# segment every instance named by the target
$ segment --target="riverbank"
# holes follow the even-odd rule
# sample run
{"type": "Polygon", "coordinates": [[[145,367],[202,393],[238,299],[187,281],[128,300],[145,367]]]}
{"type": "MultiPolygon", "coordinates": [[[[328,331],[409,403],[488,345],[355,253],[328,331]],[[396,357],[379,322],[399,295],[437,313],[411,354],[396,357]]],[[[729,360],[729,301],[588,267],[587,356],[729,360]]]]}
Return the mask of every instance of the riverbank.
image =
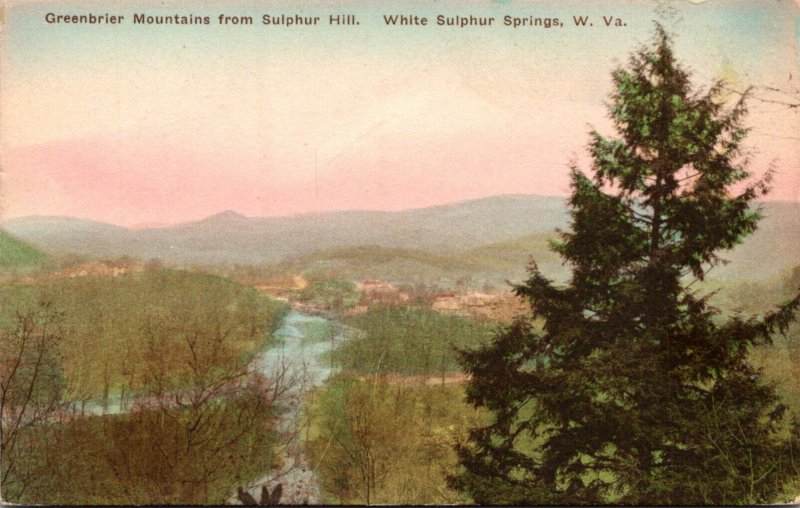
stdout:
{"type": "MultiPolygon", "coordinates": [[[[283,493],[280,504],[318,504],[322,502],[322,494],[319,480],[305,453],[304,430],[306,425],[304,397],[311,389],[321,386],[336,370],[330,359],[330,353],[337,343],[347,338],[344,330],[328,320],[323,312],[301,311],[296,308],[286,314],[274,334],[275,344],[257,357],[254,363],[256,370],[270,380],[280,392],[276,398],[276,409],[279,414],[276,429],[279,435],[279,454],[282,458],[282,465],[278,470],[270,471],[244,489],[259,500],[262,486],[266,485],[271,490],[281,483],[283,493]]],[[[238,503],[235,495],[231,499],[231,503],[238,503]]]]}

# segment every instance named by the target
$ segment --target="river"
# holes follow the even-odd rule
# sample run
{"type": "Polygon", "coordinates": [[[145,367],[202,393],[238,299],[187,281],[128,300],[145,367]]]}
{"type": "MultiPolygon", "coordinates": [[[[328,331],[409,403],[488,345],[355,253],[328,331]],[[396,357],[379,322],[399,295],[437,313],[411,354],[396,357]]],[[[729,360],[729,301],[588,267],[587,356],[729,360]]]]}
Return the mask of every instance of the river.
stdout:
{"type": "MultiPolygon", "coordinates": [[[[303,439],[303,401],[307,391],[323,384],[331,374],[333,369],[329,353],[335,343],[345,337],[344,327],[333,324],[323,317],[291,310],[282,320],[278,329],[273,333],[274,345],[258,355],[251,365],[252,369],[261,373],[271,380],[278,380],[286,388],[276,402],[281,415],[275,428],[281,437],[279,451],[284,461],[280,470],[270,471],[246,488],[256,499],[260,499],[261,486],[266,484],[270,489],[281,482],[283,491],[281,504],[321,504],[321,493],[318,479],[305,454],[303,439]]],[[[119,394],[112,394],[105,404],[99,400],[86,401],[82,406],[83,414],[119,414],[129,411],[131,407],[123,405],[119,394]]],[[[239,504],[235,496],[228,501],[233,504],[239,504]]]]}
{"type": "Polygon", "coordinates": [[[310,315],[293,310],[284,317],[280,327],[273,334],[276,344],[258,356],[254,364],[255,368],[270,379],[282,378],[288,387],[278,402],[281,415],[277,425],[277,430],[281,437],[281,453],[283,457],[283,465],[279,470],[271,471],[249,486],[247,489],[258,501],[262,484],[273,490],[278,483],[282,484],[283,493],[280,504],[318,504],[322,502],[319,481],[305,454],[303,427],[304,396],[307,391],[323,384],[333,372],[329,353],[334,344],[344,338],[343,330],[323,317],[310,315]]]}
{"type": "Polygon", "coordinates": [[[323,317],[310,315],[291,310],[284,318],[279,328],[274,332],[273,336],[277,344],[260,355],[256,362],[258,370],[265,375],[270,376],[278,368],[285,366],[291,376],[301,376],[303,382],[300,388],[307,389],[321,385],[331,375],[332,367],[328,355],[333,344],[330,334],[336,332],[333,324],[323,317]]]}

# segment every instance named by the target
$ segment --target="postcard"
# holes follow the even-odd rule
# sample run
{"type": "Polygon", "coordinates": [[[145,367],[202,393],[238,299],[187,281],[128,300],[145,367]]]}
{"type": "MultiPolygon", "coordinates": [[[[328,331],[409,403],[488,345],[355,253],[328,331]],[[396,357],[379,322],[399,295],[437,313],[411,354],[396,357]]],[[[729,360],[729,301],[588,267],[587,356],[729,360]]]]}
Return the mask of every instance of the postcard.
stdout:
{"type": "Polygon", "coordinates": [[[424,1],[302,0],[5,0],[2,8],[0,74],[0,497],[4,503],[54,505],[388,504],[407,505],[750,504],[800,502],[800,2],[789,0],[517,0],[424,1]]]}

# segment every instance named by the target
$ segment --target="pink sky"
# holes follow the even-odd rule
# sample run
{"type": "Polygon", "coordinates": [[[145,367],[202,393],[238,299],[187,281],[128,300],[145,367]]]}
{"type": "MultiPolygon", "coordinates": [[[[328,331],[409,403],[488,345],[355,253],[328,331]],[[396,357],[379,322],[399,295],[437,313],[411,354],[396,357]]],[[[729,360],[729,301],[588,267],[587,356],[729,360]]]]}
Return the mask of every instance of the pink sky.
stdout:
{"type": "MultiPolygon", "coordinates": [[[[8,11],[2,89],[2,217],[69,214],[124,225],[183,222],[229,209],[251,216],[282,215],[340,209],[400,210],[506,193],[560,195],[568,193],[567,166],[574,157],[584,163],[589,124],[610,134],[603,103],[610,89],[610,70],[651,33],[652,10],[647,2],[611,2],[615,13],[630,20],[631,28],[616,32],[588,32],[575,29],[552,32],[390,30],[379,25],[379,11],[354,2],[365,24],[364,30],[272,31],[257,27],[236,32],[192,29],[45,27],[40,19],[48,4],[8,11]]],[[[726,10],[710,1],[692,8],[676,26],[678,55],[704,84],[721,73],[741,87],[751,83],[788,88],[798,76],[793,22],[781,8],[742,1],[726,10]],[[735,28],[742,39],[729,38],[735,28]]],[[[771,104],[753,102],[749,119],[754,131],[748,141],[756,152],[751,169],[758,174],[774,161],[778,172],[771,199],[800,200],[800,118],[797,111],[771,104]]],[[[566,3],[532,2],[515,4],[514,9],[536,9],[567,19],[579,9],[566,3]]],[[[497,15],[512,7],[476,2],[482,9],[497,15]]]]}

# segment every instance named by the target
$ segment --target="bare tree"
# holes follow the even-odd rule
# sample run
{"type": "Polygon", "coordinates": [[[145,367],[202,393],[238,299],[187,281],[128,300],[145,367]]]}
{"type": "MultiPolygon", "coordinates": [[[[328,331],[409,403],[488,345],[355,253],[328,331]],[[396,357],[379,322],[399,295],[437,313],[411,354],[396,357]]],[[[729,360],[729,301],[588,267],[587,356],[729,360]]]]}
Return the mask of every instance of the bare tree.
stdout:
{"type": "Polygon", "coordinates": [[[16,311],[13,321],[6,327],[0,328],[0,413],[2,420],[0,427],[0,455],[2,459],[2,471],[0,479],[6,499],[22,495],[33,479],[24,465],[25,451],[20,449],[24,434],[54,417],[61,407],[64,380],[58,359],[58,346],[63,334],[61,327],[63,315],[55,310],[50,302],[40,302],[35,308],[16,311]]]}

